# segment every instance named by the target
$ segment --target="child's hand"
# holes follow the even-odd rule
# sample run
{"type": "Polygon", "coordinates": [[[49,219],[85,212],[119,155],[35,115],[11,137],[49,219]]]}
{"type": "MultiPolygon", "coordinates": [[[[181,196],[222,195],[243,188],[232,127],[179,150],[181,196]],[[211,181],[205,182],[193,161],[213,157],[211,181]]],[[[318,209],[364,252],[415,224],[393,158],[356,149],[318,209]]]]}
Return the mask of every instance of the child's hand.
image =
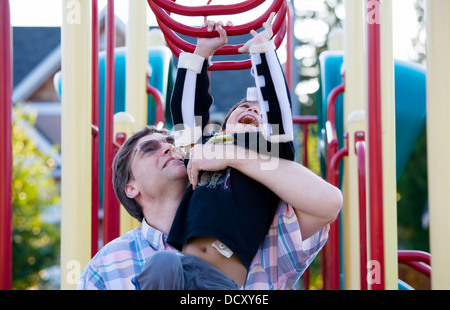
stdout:
{"type": "Polygon", "coordinates": [[[238,49],[239,53],[247,53],[252,45],[264,43],[270,41],[273,35],[272,26],[272,22],[276,13],[272,12],[266,22],[263,23],[264,30],[259,33],[258,33],[254,30],[250,30],[250,34],[254,37],[248,41],[240,48],[238,49]]]}
{"type": "MultiPolygon", "coordinates": [[[[195,49],[194,53],[199,55],[207,59],[215,53],[215,51],[226,44],[228,40],[227,38],[227,34],[223,27],[223,22],[220,21],[218,22],[207,20],[201,27],[207,27],[208,32],[215,30],[219,33],[219,37],[207,38],[198,38],[197,43],[196,49],[195,49]]],[[[232,26],[232,22],[227,22],[227,26],[232,26]]]]}

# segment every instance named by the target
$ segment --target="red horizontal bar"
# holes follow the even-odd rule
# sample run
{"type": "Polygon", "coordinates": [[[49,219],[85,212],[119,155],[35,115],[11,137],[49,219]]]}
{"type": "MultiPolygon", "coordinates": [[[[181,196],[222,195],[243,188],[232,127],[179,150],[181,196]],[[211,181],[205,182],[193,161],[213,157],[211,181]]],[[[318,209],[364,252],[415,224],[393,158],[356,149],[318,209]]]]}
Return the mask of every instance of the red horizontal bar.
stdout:
{"type": "MultiPolygon", "coordinates": [[[[163,10],[158,6],[151,0],[147,1],[153,11],[158,21],[158,25],[162,23],[169,26],[175,31],[181,34],[188,35],[194,37],[214,37],[218,36],[217,31],[208,32],[207,29],[203,28],[193,27],[184,25],[177,21],[176,21],[169,16],[168,13],[163,10]]],[[[245,24],[230,27],[224,26],[224,28],[229,36],[233,36],[247,34],[253,29],[257,29],[261,28],[263,23],[267,20],[271,12],[278,12],[284,3],[285,6],[285,0],[275,0],[265,13],[263,13],[260,17],[253,21],[245,24]]],[[[275,30],[275,23],[274,28],[275,30]]]]}
{"type": "Polygon", "coordinates": [[[398,250],[398,262],[409,266],[415,270],[431,278],[431,256],[428,252],[413,250],[398,250]]]}
{"type": "Polygon", "coordinates": [[[425,275],[431,278],[431,255],[427,252],[412,250],[398,250],[398,261],[400,264],[404,264],[425,275]]]}
{"type": "Polygon", "coordinates": [[[155,3],[155,4],[169,12],[174,13],[181,15],[188,16],[202,16],[225,15],[229,15],[241,13],[248,11],[256,7],[265,2],[265,0],[248,0],[240,3],[229,5],[215,5],[193,6],[184,6],[171,1],[159,0],[148,0],[155,3]]]}
{"type": "Polygon", "coordinates": [[[410,250],[399,250],[398,253],[398,260],[399,262],[412,261],[418,261],[431,265],[431,255],[428,253],[422,251],[410,250]]]}
{"type": "MultiPolygon", "coordinates": [[[[195,49],[196,46],[180,38],[174,31],[193,37],[198,37],[198,31],[207,31],[204,28],[188,27],[177,22],[172,19],[166,14],[161,20],[159,18],[157,21],[160,28],[166,38],[166,41],[170,41],[181,50],[192,53],[195,49]],[[186,31],[181,32],[177,30],[177,24],[186,29],[186,31]]],[[[276,18],[273,27],[274,36],[276,36],[275,41],[275,45],[279,48],[286,33],[286,24],[282,16],[286,14],[287,10],[287,6],[284,4],[276,18]]],[[[222,47],[215,52],[215,55],[230,55],[239,54],[238,49],[244,45],[242,43],[237,45],[226,45],[222,47]]],[[[237,26],[223,28],[226,29],[229,36],[233,35],[233,31],[237,26]]],[[[212,32],[207,32],[210,37],[218,36],[217,30],[212,32]]]]}
{"type": "Polygon", "coordinates": [[[429,277],[431,277],[431,267],[421,262],[413,261],[403,261],[399,263],[401,263],[407,265],[417,271],[429,277]]]}
{"type": "MultiPolygon", "coordinates": [[[[251,68],[251,62],[248,58],[248,60],[238,61],[216,62],[213,63],[213,64],[207,69],[211,71],[228,70],[242,70],[251,68]]],[[[168,40],[167,40],[167,44],[170,49],[177,59],[182,51],[179,47],[177,47],[172,41],[168,40]]]]}
{"type": "MultiPolygon", "coordinates": [[[[165,37],[168,46],[176,57],[179,57],[180,53],[184,51],[192,53],[195,49],[195,45],[187,42],[182,39],[167,25],[158,20],[158,24],[165,37]]],[[[249,59],[248,60],[238,61],[222,61],[214,62],[209,68],[210,71],[228,70],[242,70],[251,68],[251,63],[249,59]]],[[[277,16],[274,25],[274,31],[276,31],[274,42],[276,48],[279,48],[286,34],[286,24],[281,17],[281,16],[286,14],[287,6],[283,4],[282,10],[282,14],[277,16]]],[[[243,44],[238,45],[230,45],[224,46],[215,52],[215,55],[224,55],[239,54],[238,50],[243,44]]]]}
{"type": "Polygon", "coordinates": [[[293,123],[296,124],[312,124],[317,123],[318,119],[318,117],[313,115],[308,115],[306,116],[293,116],[293,123]]]}

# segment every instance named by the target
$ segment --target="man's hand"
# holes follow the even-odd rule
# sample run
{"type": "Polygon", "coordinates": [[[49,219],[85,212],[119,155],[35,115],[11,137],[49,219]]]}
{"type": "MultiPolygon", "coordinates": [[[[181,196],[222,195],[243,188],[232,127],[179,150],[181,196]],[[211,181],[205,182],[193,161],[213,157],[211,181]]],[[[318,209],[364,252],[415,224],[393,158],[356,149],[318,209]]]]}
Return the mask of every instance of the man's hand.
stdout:
{"type": "Polygon", "coordinates": [[[264,30],[259,33],[258,33],[254,30],[250,30],[250,34],[254,37],[248,41],[240,48],[238,50],[239,53],[247,53],[252,45],[261,44],[270,41],[273,35],[272,24],[275,14],[276,13],[272,12],[266,22],[263,23],[264,30]]]}
{"type": "MultiPolygon", "coordinates": [[[[214,54],[216,50],[225,45],[228,41],[227,34],[223,26],[223,22],[220,21],[218,22],[207,20],[202,26],[203,28],[206,27],[208,32],[215,30],[219,33],[219,37],[207,38],[198,38],[197,43],[196,49],[195,49],[194,53],[203,57],[207,59],[214,54]]],[[[232,22],[227,22],[227,26],[232,26],[232,22]]]]}

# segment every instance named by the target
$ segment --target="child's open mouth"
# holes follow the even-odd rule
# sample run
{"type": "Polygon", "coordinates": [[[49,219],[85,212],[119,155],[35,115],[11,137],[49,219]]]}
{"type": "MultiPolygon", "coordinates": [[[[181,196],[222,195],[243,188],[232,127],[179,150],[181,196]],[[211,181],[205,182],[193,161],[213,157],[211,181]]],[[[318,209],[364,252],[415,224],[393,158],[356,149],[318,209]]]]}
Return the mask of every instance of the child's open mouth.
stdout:
{"type": "Polygon", "coordinates": [[[254,116],[250,115],[244,115],[243,117],[238,120],[238,124],[239,123],[247,125],[250,125],[256,127],[260,126],[258,121],[254,116]]]}

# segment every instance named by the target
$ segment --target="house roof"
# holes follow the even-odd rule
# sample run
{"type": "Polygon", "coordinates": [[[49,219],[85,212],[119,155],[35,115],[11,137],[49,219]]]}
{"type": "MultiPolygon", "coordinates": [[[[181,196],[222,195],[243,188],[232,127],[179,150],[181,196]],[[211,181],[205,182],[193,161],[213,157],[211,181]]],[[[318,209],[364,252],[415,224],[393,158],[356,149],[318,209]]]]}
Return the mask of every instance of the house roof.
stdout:
{"type": "MultiPolygon", "coordinates": [[[[13,83],[14,87],[13,96],[13,103],[28,99],[39,87],[56,73],[61,68],[61,50],[60,46],[61,38],[61,27],[13,27],[13,83]]],[[[126,32],[126,27],[122,21],[115,17],[116,35],[125,38],[126,32]]],[[[99,14],[100,29],[104,28],[106,18],[106,11],[102,10],[99,14]]],[[[100,50],[104,45],[104,33],[100,33],[100,50]]],[[[116,40],[117,45],[124,43],[116,40]]]]}
{"type": "Polygon", "coordinates": [[[13,27],[13,66],[14,70],[13,75],[13,84],[15,88],[20,81],[21,81],[56,48],[60,46],[61,32],[60,27],[13,27]]]}
{"type": "MultiPolygon", "coordinates": [[[[12,100],[14,105],[21,101],[27,100],[40,89],[41,91],[45,86],[48,91],[48,80],[53,81],[53,76],[61,67],[61,27],[13,27],[13,83],[14,87],[12,100]]],[[[54,157],[58,165],[60,164],[60,157],[58,153],[56,156],[52,150],[52,145],[60,143],[60,110],[61,112],[60,102],[38,102],[30,104],[37,112],[37,117],[35,126],[26,126],[27,132],[30,138],[34,140],[39,148],[44,152],[54,157]]],[[[116,17],[116,36],[125,38],[126,28],[122,21],[116,17]]],[[[105,10],[101,10],[99,18],[100,24],[100,29],[104,28],[106,14],[105,10]]],[[[124,40],[116,40],[116,45],[123,44],[124,40]]],[[[102,48],[104,40],[100,39],[100,48],[102,48]]]]}

